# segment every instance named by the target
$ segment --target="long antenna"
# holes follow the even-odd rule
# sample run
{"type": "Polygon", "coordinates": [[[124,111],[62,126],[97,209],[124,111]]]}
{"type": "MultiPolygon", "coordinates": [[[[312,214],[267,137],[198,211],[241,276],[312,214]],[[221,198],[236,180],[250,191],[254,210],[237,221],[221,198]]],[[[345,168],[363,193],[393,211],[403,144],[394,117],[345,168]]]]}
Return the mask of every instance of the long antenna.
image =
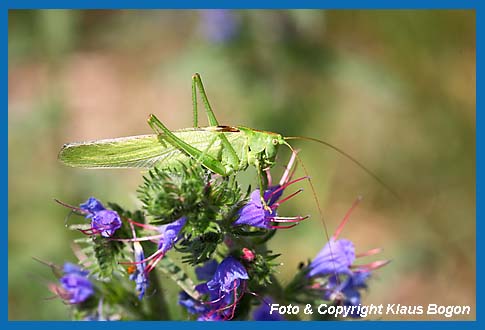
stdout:
{"type": "Polygon", "coordinates": [[[289,137],[284,137],[284,140],[303,140],[316,142],[321,144],[332,149],[342,155],[348,159],[364,171],[369,175],[396,198],[399,200],[401,199],[397,193],[385,183],[382,179],[353,157],[341,149],[327,142],[314,138],[308,137],[294,136],[289,137]]]}
{"type": "Polygon", "coordinates": [[[301,165],[307,179],[311,188],[317,207],[324,229],[327,241],[331,240],[330,239],[330,236],[328,230],[327,225],[324,219],[323,212],[318,199],[315,187],[314,186],[306,168],[304,164],[300,158],[297,153],[292,147],[290,144],[285,142],[285,144],[292,152],[295,156],[298,161],[301,165]]]}
{"type": "MultiPolygon", "coordinates": [[[[297,153],[289,143],[285,142],[285,144],[292,152],[295,156],[298,161],[301,165],[310,186],[314,197],[324,230],[324,232],[329,248],[333,267],[336,269],[336,267],[333,250],[332,248],[332,244],[330,240],[330,235],[328,229],[319,200],[317,196],[316,190],[305,166],[303,162],[297,153]]],[[[339,282],[338,276],[336,281],[339,282]]]]}

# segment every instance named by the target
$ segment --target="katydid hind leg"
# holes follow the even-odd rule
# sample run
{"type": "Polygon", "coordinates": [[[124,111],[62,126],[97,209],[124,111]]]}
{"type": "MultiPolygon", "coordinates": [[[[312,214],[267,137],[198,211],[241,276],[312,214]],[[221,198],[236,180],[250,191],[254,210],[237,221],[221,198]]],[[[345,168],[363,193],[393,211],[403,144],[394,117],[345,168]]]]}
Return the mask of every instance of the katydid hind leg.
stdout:
{"type": "Polygon", "coordinates": [[[200,76],[197,72],[193,76],[193,93],[195,93],[195,102],[197,98],[196,88],[198,88],[205,108],[208,119],[209,125],[212,126],[219,126],[219,124],[211,107],[206,93],[200,76]]]}
{"type": "MultiPolygon", "coordinates": [[[[206,93],[200,76],[197,72],[193,76],[193,92],[197,95],[196,87],[198,88],[204,105],[209,123],[212,126],[219,126],[219,123],[211,107],[206,93]]],[[[222,132],[217,134],[220,138],[223,146],[227,151],[229,155],[229,159],[228,160],[232,168],[236,168],[239,166],[240,160],[234,148],[228,140],[226,136],[222,132]]],[[[195,102],[197,98],[195,95],[195,102]]]]}
{"type": "Polygon", "coordinates": [[[164,130],[168,130],[164,124],[153,114],[150,114],[148,119],[147,121],[149,125],[156,134],[163,134],[164,130]]]}
{"type": "Polygon", "coordinates": [[[195,79],[193,77],[192,82],[192,94],[193,112],[193,120],[194,128],[197,128],[198,126],[198,111],[197,92],[197,88],[195,79]]]}
{"type": "Polygon", "coordinates": [[[169,143],[175,147],[182,150],[186,153],[191,157],[195,159],[200,159],[200,161],[204,166],[210,170],[215,173],[223,176],[227,175],[227,171],[223,164],[218,160],[204,152],[194,147],[182,140],[170,131],[155,115],[151,114],[148,120],[149,126],[169,143]]]}

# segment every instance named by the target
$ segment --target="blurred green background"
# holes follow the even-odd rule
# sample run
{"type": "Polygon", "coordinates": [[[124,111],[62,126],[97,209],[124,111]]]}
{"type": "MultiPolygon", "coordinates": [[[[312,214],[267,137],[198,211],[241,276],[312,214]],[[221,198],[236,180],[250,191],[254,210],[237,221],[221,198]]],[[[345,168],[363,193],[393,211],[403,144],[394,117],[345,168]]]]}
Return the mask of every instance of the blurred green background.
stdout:
{"type": "MultiPolygon", "coordinates": [[[[378,246],[384,249],[379,258],[393,259],[391,264],[376,272],[364,297],[363,303],[419,305],[472,305],[472,314],[455,319],[474,319],[476,298],[475,251],[475,101],[475,11],[168,11],[13,11],[9,12],[9,319],[69,319],[68,309],[45,288],[53,279],[48,268],[33,260],[32,256],[59,264],[74,260],[69,241],[81,234],[69,232],[64,226],[67,210],[53,202],[54,197],[75,205],[93,195],[104,201],[115,201],[128,208],[138,207],[135,191],[142,175],[136,170],[84,170],[63,167],[55,157],[63,143],[95,139],[151,133],[145,118],[153,112],[172,130],[192,126],[191,93],[191,74],[200,72],[219,122],[229,125],[242,125],[292,135],[304,135],[324,139],[360,160],[402,196],[398,201],[366,174],[338,153],[313,143],[293,141],[315,183],[329,231],[333,232],[357,196],[365,197],[341,235],[354,241],[359,253],[378,246]]],[[[314,257],[327,240],[308,185],[305,193],[285,204],[280,214],[312,214],[314,218],[291,230],[279,231],[271,245],[273,250],[283,253],[279,276],[284,283],[290,280],[300,262],[314,257]]],[[[384,319],[431,319],[444,317],[386,315],[384,319]]],[[[251,171],[242,179],[254,184],[256,175],[251,171]]],[[[284,165],[290,155],[284,150],[279,161],[284,165]]]]}

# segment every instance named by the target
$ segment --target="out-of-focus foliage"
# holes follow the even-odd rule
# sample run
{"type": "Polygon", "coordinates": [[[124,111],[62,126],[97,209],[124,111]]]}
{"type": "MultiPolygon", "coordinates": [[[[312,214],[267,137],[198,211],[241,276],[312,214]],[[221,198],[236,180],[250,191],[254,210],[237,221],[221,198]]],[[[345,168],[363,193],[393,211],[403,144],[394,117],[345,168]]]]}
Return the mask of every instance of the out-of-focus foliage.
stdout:
{"type": "MultiPolygon", "coordinates": [[[[65,168],[56,159],[57,152],[65,142],[150,133],[146,120],[148,114],[154,112],[172,129],[192,126],[190,76],[200,71],[219,122],[230,125],[241,125],[278,132],[286,136],[305,135],[327,140],[361,161],[401,194],[398,201],[358,168],[333,151],[309,142],[294,142],[316,187],[330,233],[358,195],[365,196],[342,235],[363,249],[384,246],[386,258],[394,259],[372,282],[372,292],[363,303],[470,305],[475,307],[475,13],[471,11],[164,11],[9,11],[9,319],[68,319],[66,309],[59,300],[44,300],[50,296],[45,284],[52,280],[48,268],[32,260],[32,256],[60,264],[73,258],[69,243],[74,236],[63,226],[67,211],[52,201],[58,196],[75,205],[93,194],[104,200],[115,200],[128,209],[136,202],[133,193],[142,179],[136,170],[91,171],[65,168]]],[[[290,281],[302,257],[312,259],[327,240],[309,188],[303,197],[284,205],[290,214],[310,209],[314,218],[287,232],[277,232],[273,249],[282,252],[281,281],[290,281]]],[[[248,171],[247,182],[254,182],[254,172],[248,171]]],[[[282,152],[281,165],[289,153],[282,152]]]]}

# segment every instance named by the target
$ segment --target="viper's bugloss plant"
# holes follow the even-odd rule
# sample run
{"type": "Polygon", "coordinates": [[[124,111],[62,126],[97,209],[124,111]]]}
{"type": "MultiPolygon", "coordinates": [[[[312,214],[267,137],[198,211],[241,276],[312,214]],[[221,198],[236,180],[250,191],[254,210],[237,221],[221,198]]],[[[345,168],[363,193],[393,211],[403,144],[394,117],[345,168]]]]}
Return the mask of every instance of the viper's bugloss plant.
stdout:
{"type": "Polygon", "coordinates": [[[296,153],[293,153],[287,168],[278,183],[273,183],[269,170],[263,194],[257,189],[242,189],[235,175],[223,176],[214,174],[198,164],[196,160],[190,160],[168,170],[155,167],[144,176],[143,183],[137,191],[140,202],[139,210],[129,211],[114,203],[104,204],[92,196],[78,207],[59,202],[83,218],[69,217],[68,228],[82,232],[74,244],[80,267],[66,262],[62,272],[56,271],[59,283],[51,285],[51,290],[73,309],[72,318],[82,320],[165,320],[173,319],[169,305],[178,306],[182,319],[205,321],[299,319],[302,315],[284,316],[270,312],[270,304],[316,304],[323,300],[334,304],[357,305],[361,303],[361,291],[366,288],[372,272],[387,262],[381,261],[364,264],[355,264],[358,258],[378,253],[376,249],[356,256],[353,242],[337,238],[349,215],[314,259],[297,270],[294,279],[284,287],[278,280],[276,274],[280,265],[277,254],[268,249],[267,243],[279,229],[291,229],[309,216],[284,216],[280,214],[279,206],[301,193],[301,188],[288,192],[290,188],[306,178],[293,179],[296,153]]]}

